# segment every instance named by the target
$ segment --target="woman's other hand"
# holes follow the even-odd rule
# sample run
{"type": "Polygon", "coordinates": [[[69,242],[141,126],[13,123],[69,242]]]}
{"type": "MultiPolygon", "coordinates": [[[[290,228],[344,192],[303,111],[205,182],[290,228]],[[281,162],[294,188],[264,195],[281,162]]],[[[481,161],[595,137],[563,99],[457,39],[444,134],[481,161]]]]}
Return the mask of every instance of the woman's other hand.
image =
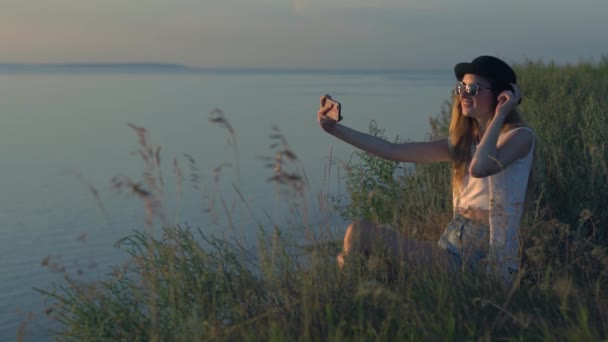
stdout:
{"type": "Polygon", "coordinates": [[[334,105],[330,102],[325,100],[328,98],[332,98],[328,95],[323,95],[320,100],[320,109],[317,113],[318,122],[321,127],[324,131],[328,133],[332,133],[337,123],[337,122],[326,115],[332,109],[334,105]]]}
{"type": "Polygon", "coordinates": [[[515,108],[520,101],[521,97],[521,91],[517,85],[513,83],[510,83],[514,91],[508,90],[504,91],[500,93],[497,99],[498,103],[496,107],[495,114],[497,116],[505,116],[515,109],[515,108]]]}

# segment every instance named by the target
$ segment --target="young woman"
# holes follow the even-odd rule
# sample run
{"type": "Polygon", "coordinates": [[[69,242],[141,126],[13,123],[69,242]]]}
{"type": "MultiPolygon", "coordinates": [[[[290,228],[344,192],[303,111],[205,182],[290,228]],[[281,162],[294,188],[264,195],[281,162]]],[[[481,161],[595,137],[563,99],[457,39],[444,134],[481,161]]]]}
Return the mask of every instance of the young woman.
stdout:
{"type": "Polygon", "coordinates": [[[519,249],[518,232],[533,156],[535,141],[533,132],[524,125],[516,108],[521,100],[521,93],[518,87],[515,73],[510,66],[498,58],[490,56],[481,56],[468,63],[458,63],[454,69],[457,82],[454,90],[452,114],[448,138],[430,142],[394,143],[354,130],[336,122],[327,116],[332,107],[326,96],[321,98],[321,109],[317,114],[318,122],[324,131],[360,149],[385,159],[413,163],[436,162],[450,162],[452,166],[454,217],[437,243],[414,240],[384,226],[377,226],[369,222],[354,222],[348,226],[344,239],[343,250],[338,257],[338,263],[341,268],[347,255],[354,252],[365,253],[375,250],[383,251],[393,258],[404,261],[415,258],[424,264],[446,260],[474,269],[488,268],[508,282],[519,267],[519,249]]]}

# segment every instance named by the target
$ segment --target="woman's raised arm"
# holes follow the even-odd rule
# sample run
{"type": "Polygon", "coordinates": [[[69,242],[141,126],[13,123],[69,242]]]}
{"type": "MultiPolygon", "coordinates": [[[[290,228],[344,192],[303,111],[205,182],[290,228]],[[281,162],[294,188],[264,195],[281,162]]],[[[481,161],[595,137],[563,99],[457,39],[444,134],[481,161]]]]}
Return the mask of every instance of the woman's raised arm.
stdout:
{"type": "Polygon", "coordinates": [[[324,97],[321,98],[321,110],[317,113],[318,121],[323,130],[332,135],[362,150],[382,158],[395,161],[417,163],[450,161],[450,153],[447,139],[443,139],[430,142],[421,142],[393,143],[372,135],[355,130],[340,124],[326,115],[331,108],[331,105],[325,105],[324,97]]]}

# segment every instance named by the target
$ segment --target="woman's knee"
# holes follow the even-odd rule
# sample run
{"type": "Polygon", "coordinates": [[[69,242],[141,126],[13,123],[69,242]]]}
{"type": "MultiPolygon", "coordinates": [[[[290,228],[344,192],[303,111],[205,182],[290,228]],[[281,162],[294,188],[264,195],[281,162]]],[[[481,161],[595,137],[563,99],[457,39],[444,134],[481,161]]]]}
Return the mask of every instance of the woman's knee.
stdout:
{"type": "Polygon", "coordinates": [[[354,248],[362,251],[362,250],[366,249],[367,244],[370,240],[373,234],[374,224],[367,221],[355,221],[350,223],[346,230],[344,238],[344,242],[346,249],[354,248]]]}
{"type": "Polygon", "coordinates": [[[359,236],[370,235],[372,230],[374,226],[371,222],[365,221],[354,221],[349,224],[349,225],[346,230],[346,231],[345,235],[354,236],[359,236]]]}

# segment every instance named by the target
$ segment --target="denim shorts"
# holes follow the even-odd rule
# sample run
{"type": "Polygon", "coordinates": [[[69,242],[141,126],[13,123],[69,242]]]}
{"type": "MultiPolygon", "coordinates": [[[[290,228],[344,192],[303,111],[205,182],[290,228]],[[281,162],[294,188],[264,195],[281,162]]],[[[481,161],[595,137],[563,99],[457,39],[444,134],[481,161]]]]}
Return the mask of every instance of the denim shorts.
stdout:
{"type": "Polygon", "coordinates": [[[471,270],[476,270],[483,266],[487,259],[489,247],[489,227],[486,225],[477,221],[466,218],[460,214],[456,214],[444,231],[438,242],[438,246],[448,251],[453,265],[458,268],[462,269],[466,264],[471,270]]]}

